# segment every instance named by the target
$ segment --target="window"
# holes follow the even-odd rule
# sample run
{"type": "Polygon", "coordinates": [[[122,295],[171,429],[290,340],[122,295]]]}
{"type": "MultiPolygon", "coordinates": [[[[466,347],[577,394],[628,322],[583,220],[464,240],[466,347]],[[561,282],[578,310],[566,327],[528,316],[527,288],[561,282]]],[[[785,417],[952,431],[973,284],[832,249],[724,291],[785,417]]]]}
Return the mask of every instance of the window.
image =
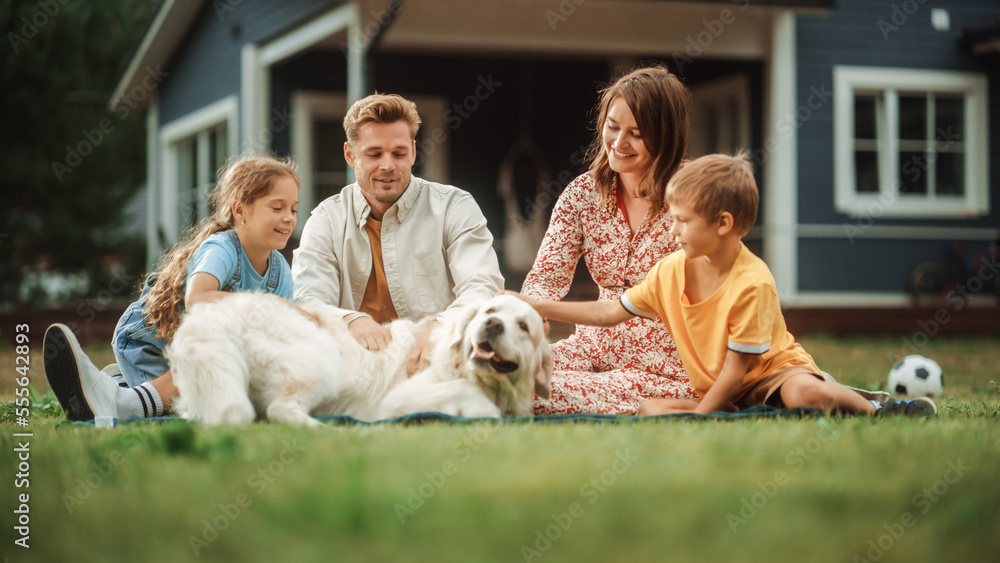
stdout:
{"type": "Polygon", "coordinates": [[[238,104],[236,96],[230,96],[173,121],[163,126],[160,133],[162,167],[160,188],[157,195],[156,209],[157,231],[161,233],[160,244],[165,247],[180,239],[188,228],[196,224],[211,213],[209,194],[214,186],[217,173],[231,155],[237,152],[236,135],[238,128],[237,114],[238,104]]]}
{"type": "Polygon", "coordinates": [[[750,149],[749,90],[749,80],[746,74],[739,74],[691,86],[692,102],[689,153],[692,158],[712,153],[735,153],[738,149],[750,149]]]}
{"type": "Polygon", "coordinates": [[[227,144],[227,126],[223,123],[176,143],[175,148],[177,154],[178,176],[178,199],[182,230],[194,225],[211,213],[209,194],[214,187],[217,173],[225,164],[228,155],[227,144]]]}
{"type": "Polygon", "coordinates": [[[837,210],[853,216],[876,216],[928,218],[968,218],[988,213],[988,178],[987,85],[985,77],[973,73],[857,67],[836,67],[834,71],[835,167],[835,199],[837,210]]]}

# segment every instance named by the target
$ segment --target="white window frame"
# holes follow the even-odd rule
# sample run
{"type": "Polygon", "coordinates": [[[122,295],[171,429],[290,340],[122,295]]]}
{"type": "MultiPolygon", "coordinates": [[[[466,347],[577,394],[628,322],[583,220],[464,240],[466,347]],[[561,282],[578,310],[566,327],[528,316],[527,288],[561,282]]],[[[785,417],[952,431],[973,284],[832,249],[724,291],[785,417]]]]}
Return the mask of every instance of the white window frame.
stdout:
{"type": "MultiPolygon", "coordinates": [[[[226,125],[226,144],[228,157],[238,153],[239,100],[234,94],[211,104],[160,127],[161,167],[160,215],[159,220],[170,245],[179,240],[184,225],[180,211],[180,145],[194,136],[197,145],[200,166],[197,171],[198,185],[209,188],[214,184],[215,170],[207,163],[209,132],[221,125],[226,125]]],[[[200,217],[207,215],[208,197],[207,189],[198,199],[200,217]]]]}
{"type": "Polygon", "coordinates": [[[306,219],[318,202],[314,200],[316,158],[338,158],[338,155],[315,155],[313,124],[315,118],[342,120],[347,113],[346,94],[340,93],[309,91],[296,91],[291,94],[291,127],[290,152],[298,167],[301,185],[299,192],[298,221],[294,232],[294,236],[300,236],[306,219]]]}
{"type": "Polygon", "coordinates": [[[833,71],[834,85],[834,162],[835,206],[837,210],[850,216],[912,218],[973,219],[989,213],[988,110],[988,87],[986,77],[981,74],[953,71],[844,66],[836,66],[833,71]],[[899,193],[898,96],[899,92],[915,92],[952,95],[961,94],[964,99],[964,149],[965,183],[963,196],[899,193]],[[858,193],[856,189],[854,110],[855,93],[861,91],[884,91],[885,110],[879,117],[879,193],[858,193]]]}

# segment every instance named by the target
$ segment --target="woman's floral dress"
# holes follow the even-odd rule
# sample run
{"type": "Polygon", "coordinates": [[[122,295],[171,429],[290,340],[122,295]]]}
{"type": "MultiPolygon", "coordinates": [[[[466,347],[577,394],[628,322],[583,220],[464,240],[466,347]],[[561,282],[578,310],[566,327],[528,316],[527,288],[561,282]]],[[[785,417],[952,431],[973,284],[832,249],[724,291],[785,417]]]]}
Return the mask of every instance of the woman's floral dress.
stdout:
{"type": "MultiPolygon", "coordinates": [[[[582,254],[593,279],[599,285],[599,301],[618,300],[625,290],[641,282],[654,264],[678,248],[669,232],[673,220],[665,208],[654,216],[651,209],[636,234],[632,234],[620,196],[602,204],[589,172],[570,183],[559,197],[539,252],[522,288],[523,295],[545,300],[560,300],[566,295],[571,285],[577,263],[582,254]]],[[[673,340],[661,321],[635,318],[611,328],[577,326],[575,333],[551,346],[555,362],[550,400],[535,399],[535,414],[603,413],[612,414],[634,414],[643,400],[650,398],[684,398],[696,396],[689,383],[673,340]]]]}

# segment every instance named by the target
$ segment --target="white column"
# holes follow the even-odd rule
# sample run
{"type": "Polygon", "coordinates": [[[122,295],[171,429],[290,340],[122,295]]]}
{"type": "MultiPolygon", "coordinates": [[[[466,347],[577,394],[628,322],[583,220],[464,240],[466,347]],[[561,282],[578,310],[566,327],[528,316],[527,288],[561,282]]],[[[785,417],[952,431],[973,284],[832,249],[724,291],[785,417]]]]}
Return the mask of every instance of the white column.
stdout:
{"type": "Polygon", "coordinates": [[[258,152],[268,151],[270,147],[271,134],[266,130],[270,104],[270,88],[269,71],[260,64],[259,49],[256,45],[247,44],[242,47],[241,54],[240,136],[242,140],[240,148],[241,152],[250,150],[258,152]]]}
{"type": "MultiPolygon", "coordinates": [[[[347,50],[346,55],[347,71],[346,102],[347,110],[356,101],[366,96],[368,88],[367,81],[366,47],[367,39],[364,35],[361,25],[360,7],[354,2],[351,20],[347,28],[347,50]]],[[[353,169],[348,167],[346,180],[350,184],[356,180],[353,169]]]]}
{"type": "Polygon", "coordinates": [[[361,26],[360,7],[355,2],[351,15],[351,20],[347,27],[347,49],[346,53],[347,65],[347,107],[367,95],[367,79],[366,48],[368,41],[361,26]]]}
{"type": "Polygon", "coordinates": [[[772,33],[772,46],[768,76],[769,102],[766,109],[764,150],[767,155],[764,177],[765,207],[764,212],[764,258],[772,272],[784,305],[798,294],[797,263],[797,135],[795,127],[776,127],[783,120],[795,120],[796,104],[796,84],[795,15],[790,11],[784,11],[775,17],[772,33]]]}
{"type": "Polygon", "coordinates": [[[146,146],[146,188],[147,192],[146,261],[147,271],[152,271],[161,254],[164,249],[160,247],[158,231],[161,222],[159,200],[162,187],[158,181],[159,167],[159,107],[158,98],[154,96],[148,107],[146,115],[146,129],[147,133],[146,146]]]}

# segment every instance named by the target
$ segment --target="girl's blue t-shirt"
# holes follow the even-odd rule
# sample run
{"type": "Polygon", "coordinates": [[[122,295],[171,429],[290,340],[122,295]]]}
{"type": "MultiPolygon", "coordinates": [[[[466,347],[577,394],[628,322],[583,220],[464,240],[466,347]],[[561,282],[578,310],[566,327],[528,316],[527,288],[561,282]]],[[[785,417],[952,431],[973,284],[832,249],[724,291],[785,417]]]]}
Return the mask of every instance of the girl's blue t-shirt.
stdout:
{"type": "Polygon", "coordinates": [[[291,272],[287,260],[276,250],[271,251],[266,275],[262,276],[254,270],[242,248],[237,249],[234,245],[239,245],[238,239],[229,230],[209,236],[198,248],[188,262],[187,281],[196,273],[207,273],[219,280],[219,290],[240,291],[252,291],[273,293],[288,300],[293,300],[293,288],[291,272]],[[268,288],[268,280],[277,275],[277,286],[272,290],[268,288]],[[273,268],[279,268],[276,273],[273,268]]]}
{"type": "MultiPolygon", "coordinates": [[[[219,289],[229,291],[260,291],[275,294],[288,300],[293,299],[293,285],[289,264],[277,250],[272,250],[269,257],[267,274],[263,276],[254,271],[242,248],[238,238],[233,231],[224,231],[213,235],[202,243],[189,260],[187,270],[187,280],[195,273],[205,272],[219,279],[219,289]]],[[[166,346],[165,338],[156,336],[156,327],[146,323],[148,319],[144,313],[145,302],[150,290],[150,285],[146,284],[138,301],[132,303],[122,316],[115,331],[112,342],[118,364],[124,374],[122,380],[133,387],[162,375],[169,367],[163,352],[166,346]]]]}

